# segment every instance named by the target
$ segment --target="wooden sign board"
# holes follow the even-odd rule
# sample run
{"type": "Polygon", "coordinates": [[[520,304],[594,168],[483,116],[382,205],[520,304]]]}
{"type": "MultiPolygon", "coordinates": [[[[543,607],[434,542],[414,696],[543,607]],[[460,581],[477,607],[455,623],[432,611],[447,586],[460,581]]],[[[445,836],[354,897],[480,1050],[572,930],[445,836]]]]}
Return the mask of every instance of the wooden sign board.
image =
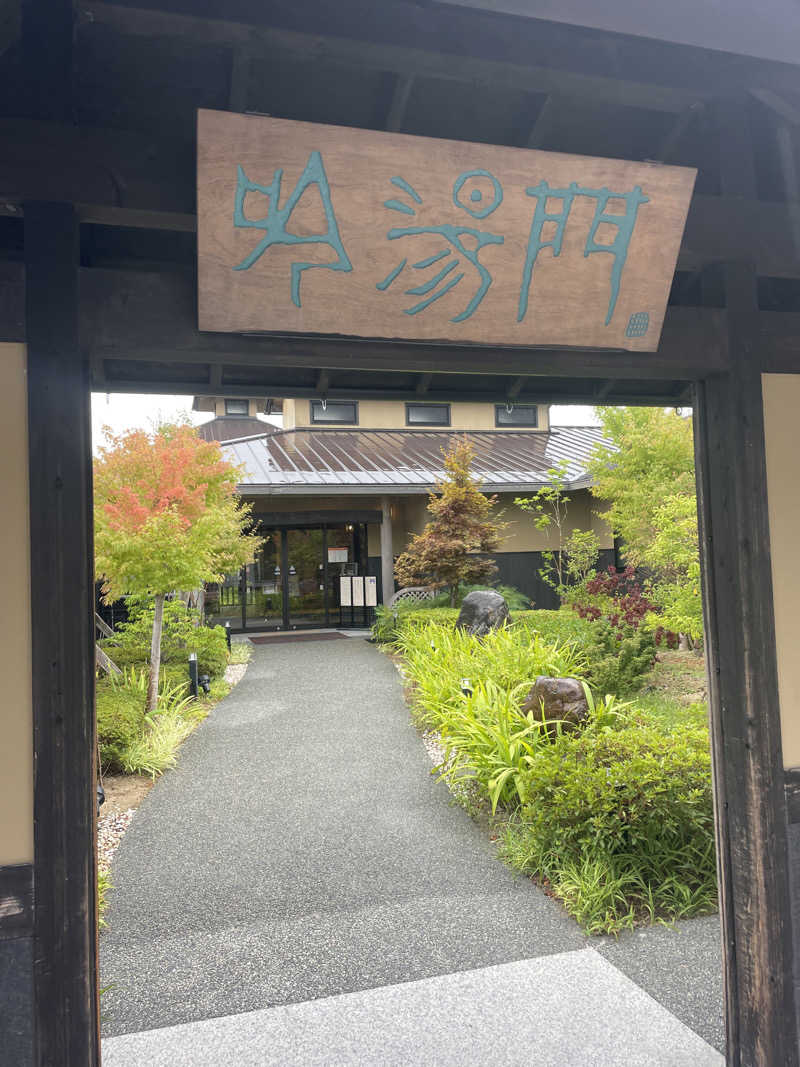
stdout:
{"type": "Polygon", "coordinates": [[[293,333],[522,346],[563,346],[650,351],[656,350],[696,172],[685,168],[432,139],[201,110],[198,129],[199,329],[208,331],[293,333]]]}

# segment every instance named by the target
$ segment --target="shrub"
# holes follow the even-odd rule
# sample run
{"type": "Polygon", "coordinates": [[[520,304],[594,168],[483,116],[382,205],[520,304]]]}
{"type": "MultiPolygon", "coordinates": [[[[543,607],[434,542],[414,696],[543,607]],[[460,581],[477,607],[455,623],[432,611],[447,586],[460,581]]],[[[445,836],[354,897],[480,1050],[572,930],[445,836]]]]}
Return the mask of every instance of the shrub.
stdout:
{"type": "Polygon", "coordinates": [[[643,629],[635,629],[620,621],[613,626],[604,618],[581,617],[568,609],[556,611],[538,611],[522,613],[515,617],[515,625],[539,634],[548,641],[570,642],[585,655],[587,667],[584,676],[594,692],[601,696],[606,694],[623,695],[635,692],[641,687],[644,677],[655,663],[656,649],[655,634],[643,629]]]}
{"type": "Polygon", "coordinates": [[[97,736],[102,766],[111,771],[122,771],[125,754],[145,727],[145,692],[113,683],[109,678],[97,679],[96,695],[97,736]]]}
{"type": "Polygon", "coordinates": [[[176,764],[176,753],[179,746],[194,728],[195,723],[178,710],[170,710],[156,716],[149,727],[136,736],[128,746],[122,758],[122,770],[129,774],[147,774],[154,778],[176,764]]]}
{"type": "Polygon", "coordinates": [[[686,725],[666,734],[636,719],[615,730],[591,720],[584,731],[557,736],[550,745],[539,745],[529,763],[528,803],[506,829],[502,853],[512,866],[548,881],[552,890],[589,932],[613,931],[632,925],[638,918],[682,917],[713,909],[715,902],[715,861],[708,733],[701,727],[686,725]]]}
{"type": "MultiPolygon", "coordinates": [[[[199,673],[207,673],[213,679],[223,674],[228,662],[227,641],[224,628],[199,625],[199,615],[178,598],[164,604],[164,629],[162,639],[161,664],[169,666],[179,666],[186,672],[189,652],[197,652],[199,673]]],[[[109,638],[102,643],[105,650],[118,666],[142,666],[149,662],[153,620],[153,607],[143,607],[141,601],[129,597],[129,620],[120,626],[113,638],[109,638]]]]}
{"type": "Polygon", "coordinates": [[[600,694],[612,693],[618,695],[633,693],[641,687],[644,677],[655,663],[656,649],[654,635],[648,632],[631,630],[626,627],[618,630],[601,621],[593,624],[594,641],[586,651],[589,661],[587,678],[593,690],[600,694]]]}

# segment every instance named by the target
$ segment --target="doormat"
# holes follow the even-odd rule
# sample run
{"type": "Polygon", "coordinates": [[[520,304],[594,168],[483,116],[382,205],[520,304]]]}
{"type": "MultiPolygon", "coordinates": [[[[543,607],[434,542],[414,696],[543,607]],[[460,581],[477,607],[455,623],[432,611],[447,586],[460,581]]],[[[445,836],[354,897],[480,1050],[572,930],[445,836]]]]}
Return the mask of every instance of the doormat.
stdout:
{"type": "Polygon", "coordinates": [[[292,633],[278,633],[273,636],[254,636],[248,639],[255,644],[265,644],[282,643],[306,641],[326,641],[340,639],[347,639],[347,635],[337,632],[311,633],[294,632],[292,633]]]}

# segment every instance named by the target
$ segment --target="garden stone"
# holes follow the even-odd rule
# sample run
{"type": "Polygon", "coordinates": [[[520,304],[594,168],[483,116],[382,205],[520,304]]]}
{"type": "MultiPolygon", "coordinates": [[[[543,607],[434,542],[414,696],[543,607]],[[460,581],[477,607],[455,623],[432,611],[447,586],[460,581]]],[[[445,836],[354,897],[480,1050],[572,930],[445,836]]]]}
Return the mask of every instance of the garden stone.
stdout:
{"type": "Polygon", "coordinates": [[[475,636],[484,636],[491,631],[500,627],[510,619],[507,602],[503,596],[492,590],[478,590],[468,594],[464,599],[455,627],[463,629],[475,636]]]}
{"type": "Polygon", "coordinates": [[[582,684],[575,679],[538,676],[521,710],[524,715],[533,712],[534,718],[540,721],[544,718],[548,722],[559,720],[566,724],[564,729],[572,729],[588,717],[589,709],[588,702],[582,684]]]}

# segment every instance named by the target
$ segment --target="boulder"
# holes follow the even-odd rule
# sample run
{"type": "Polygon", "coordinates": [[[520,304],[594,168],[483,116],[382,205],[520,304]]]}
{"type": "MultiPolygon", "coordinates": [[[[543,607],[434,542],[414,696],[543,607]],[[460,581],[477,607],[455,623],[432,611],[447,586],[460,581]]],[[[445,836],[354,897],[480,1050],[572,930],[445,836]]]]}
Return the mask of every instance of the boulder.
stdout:
{"type": "Polygon", "coordinates": [[[535,719],[541,721],[542,717],[549,722],[559,720],[564,724],[562,729],[571,729],[578,725],[588,716],[589,710],[585,692],[581,683],[577,679],[539,676],[530,691],[522,708],[522,713],[526,715],[532,711],[535,719]]]}
{"type": "Polygon", "coordinates": [[[483,636],[503,625],[509,618],[509,610],[505,598],[494,590],[487,589],[471,592],[464,599],[456,624],[457,628],[465,629],[469,633],[476,636],[483,636]]]}

